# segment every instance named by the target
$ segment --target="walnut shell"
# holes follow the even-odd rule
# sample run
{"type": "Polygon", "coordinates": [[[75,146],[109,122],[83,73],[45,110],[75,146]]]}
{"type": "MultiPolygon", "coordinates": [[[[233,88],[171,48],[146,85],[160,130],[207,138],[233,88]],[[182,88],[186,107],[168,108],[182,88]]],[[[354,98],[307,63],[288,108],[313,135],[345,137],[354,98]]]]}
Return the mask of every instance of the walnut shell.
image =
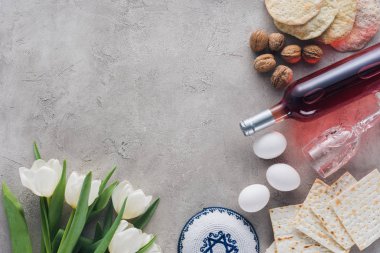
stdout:
{"type": "Polygon", "coordinates": [[[262,72],[267,72],[271,70],[276,66],[276,62],[273,55],[271,54],[264,54],[257,57],[254,62],[254,68],[259,72],[264,73],[262,72]]]}
{"type": "Polygon", "coordinates": [[[264,30],[260,29],[251,34],[250,41],[250,46],[253,52],[258,52],[262,51],[268,47],[268,36],[266,32],[264,30]]]}
{"type": "Polygon", "coordinates": [[[288,45],[282,50],[281,55],[282,57],[286,62],[294,64],[295,63],[299,62],[301,59],[301,47],[297,45],[288,45]]]}
{"type": "Polygon", "coordinates": [[[269,35],[269,49],[273,51],[279,51],[284,47],[285,43],[285,36],[283,34],[279,33],[273,33],[269,35]]]}
{"type": "Polygon", "coordinates": [[[283,65],[279,65],[275,70],[271,78],[271,82],[274,87],[279,89],[281,88],[285,88],[292,82],[293,78],[293,71],[288,67],[283,65]]]}
{"type": "Polygon", "coordinates": [[[319,46],[315,45],[307,45],[309,46],[305,46],[302,51],[302,57],[307,63],[314,64],[318,63],[323,55],[323,51],[319,46]]]}

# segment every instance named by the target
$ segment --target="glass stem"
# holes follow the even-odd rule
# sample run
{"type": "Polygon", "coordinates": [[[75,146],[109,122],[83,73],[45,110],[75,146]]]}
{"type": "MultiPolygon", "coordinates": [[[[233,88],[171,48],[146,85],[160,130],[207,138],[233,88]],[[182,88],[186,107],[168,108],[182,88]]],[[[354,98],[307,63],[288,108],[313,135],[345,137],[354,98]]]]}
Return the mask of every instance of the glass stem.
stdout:
{"type": "Polygon", "coordinates": [[[380,110],[377,111],[356,124],[353,128],[353,130],[356,134],[360,135],[367,131],[367,130],[371,128],[379,122],[380,118],[380,110]]]}

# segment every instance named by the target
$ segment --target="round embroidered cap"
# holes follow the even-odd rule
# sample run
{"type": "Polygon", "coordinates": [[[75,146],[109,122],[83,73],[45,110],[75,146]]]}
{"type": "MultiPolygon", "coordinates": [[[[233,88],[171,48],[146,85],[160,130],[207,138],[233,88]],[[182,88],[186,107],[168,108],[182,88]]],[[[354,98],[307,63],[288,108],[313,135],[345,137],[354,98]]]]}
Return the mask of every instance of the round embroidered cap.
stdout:
{"type": "Polygon", "coordinates": [[[259,241],[255,230],[249,221],[239,214],[229,209],[218,207],[209,207],[196,214],[187,222],[182,231],[179,239],[178,248],[178,253],[231,253],[244,252],[259,253],[259,241]]]}

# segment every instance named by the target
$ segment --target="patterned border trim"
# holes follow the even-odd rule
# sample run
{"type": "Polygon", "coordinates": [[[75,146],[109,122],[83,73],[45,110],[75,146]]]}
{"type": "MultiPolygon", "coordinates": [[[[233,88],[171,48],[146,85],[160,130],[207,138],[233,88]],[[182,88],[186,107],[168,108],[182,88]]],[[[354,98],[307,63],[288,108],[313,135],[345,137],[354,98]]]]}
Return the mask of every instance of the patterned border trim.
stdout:
{"type": "Polygon", "coordinates": [[[230,209],[221,207],[208,207],[197,213],[188,220],[188,221],[183,228],[180,235],[178,243],[178,253],[182,253],[183,247],[183,242],[185,239],[185,233],[188,232],[189,228],[194,222],[196,220],[200,219],[201,217],[215,212],[226,213],[230,216],[234,216],[237,220],[241,220],[245,226],[249,227],[250,232],[253,234],[254,239],[257,243],[256,247],[255,248],[257,253],[259,253],[259,239],[257,234],[254,228],[250,222],[248,220],[238,213],[230,209]]]}

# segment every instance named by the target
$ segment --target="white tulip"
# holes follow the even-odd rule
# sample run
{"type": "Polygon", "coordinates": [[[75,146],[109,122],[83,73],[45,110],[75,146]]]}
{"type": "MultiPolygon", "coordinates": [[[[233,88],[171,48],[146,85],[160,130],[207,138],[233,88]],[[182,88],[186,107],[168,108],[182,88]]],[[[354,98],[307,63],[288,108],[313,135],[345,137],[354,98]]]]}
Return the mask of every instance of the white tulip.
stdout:
{"type": "Polygon", "coordinates": [[[161,253],[163,252],[159,246],[160,245],[158,245],[154,243],[146,252],[147,253],[161,253]]]}
{"type": "MultiPolygon", "coordinates": [[[[153,237],[153,235],[149,235],[143,232],[139,229],[135,228],[125,220],[122,220],[117,229],[110,243],[108,248],[110,253],[136,253],[140,249],[146,245],[153,237]]],[[[155,243],[145,252],[150,253],[162,253],[161,248],[155,243]]]]}
{"type": "MultiPolygon", "coordinates": [[[[77,172],[72,172],[67,182],[65,192],[65,199],[68,204],[73,208],[76,209],[79,199],[82,187],[85,177],[85,175],[78,174],[77,172]]],[[[93,180],[92,179],[90,192],[88,202],[88,206],[90,206],[95,200],[98,197],[101,180],[93,180]]]]}
{"type": "Polygon", "coordinates": [[[41,197],[51,197],[54,192],[59,181],[61,177],[62,171],[62,167],[59,161],[55,159],[52,159],[47,162],[40,159],[35,161],[30,169],[23,167],[19,168],[19,172],[22,184],[29,189],[35,194],[41,197]]]}
{"type": "Polygon", "coordinates": [[[115,211],[119,213],[126,198],[127,200],[124,213],[122,219],[131,219],[139,216],[144,213],[152,199],[152,196],[146,196],[142,190],[134,190],[133,186],[129,182],[125,180],[118,184],[114,190],[112,196],[112,200],[115,211]]]}

